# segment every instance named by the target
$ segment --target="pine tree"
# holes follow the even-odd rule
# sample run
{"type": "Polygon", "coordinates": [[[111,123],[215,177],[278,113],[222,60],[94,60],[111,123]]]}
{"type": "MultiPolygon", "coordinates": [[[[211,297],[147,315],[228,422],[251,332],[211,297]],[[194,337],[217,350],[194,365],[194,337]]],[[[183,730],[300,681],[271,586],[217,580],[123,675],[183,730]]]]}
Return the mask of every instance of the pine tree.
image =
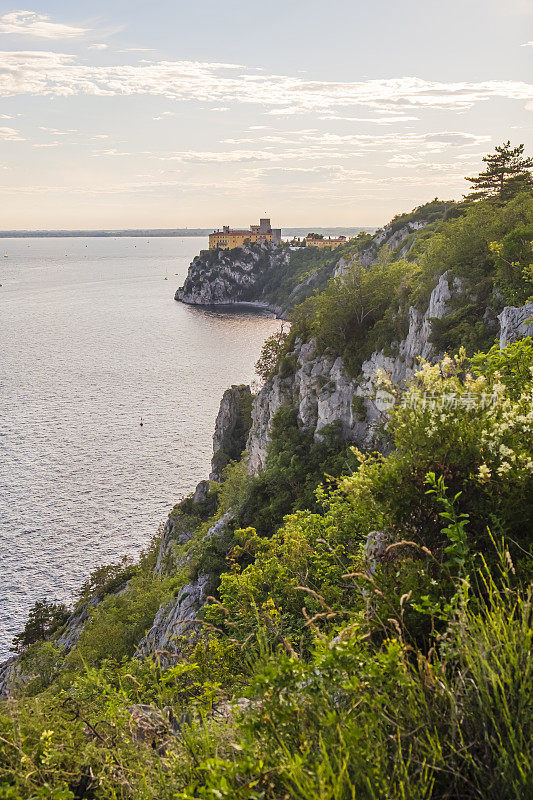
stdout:
{"type": "Polygon", "coordinates": [[[524,143],[512,148],[509,140],[501,146],[495,146],[495,154],[489,154],[483,158],[483,162],[487,164],[487,169],[475,177],[469,177],[465,179],[473,184],[474,191],[467,195],[467,199],[477,199],[496,198],[502,201],[507,200],[523,189],[533,186],[533,180],[530,170],[533,165],[533,158],[523,158],[524,143]]]}
{"type": "Polygon", "coordinates": [[[26,648],[35,642],[47,639],[50,635],[65,623],[69,615],[67,607],[61,603],[54,603],[44,600],[42,601],[37,601],[31,609],[24,630],[15,636],[13,640],[12,651],[22,652],[26,648]]]}

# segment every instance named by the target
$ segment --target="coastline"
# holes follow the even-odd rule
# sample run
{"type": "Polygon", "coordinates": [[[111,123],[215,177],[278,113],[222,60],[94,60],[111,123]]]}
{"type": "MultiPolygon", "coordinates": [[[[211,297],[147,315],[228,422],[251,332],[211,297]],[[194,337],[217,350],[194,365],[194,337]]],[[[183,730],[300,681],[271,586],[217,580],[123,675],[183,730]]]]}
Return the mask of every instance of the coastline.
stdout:
{"type": "Polygon", "coordinates": [[[253,308],[270,312],[278,319],[283,320],[287,319],[281,307],[264,302],[258,301],[242,301],[238,300],[234,301],[229,300],[223,303],[214,303],[206,304],[194,303],[175,297],[176,300],[186,305],[206,309],[225,311],[236,311],[240,308],[253,308]]]}

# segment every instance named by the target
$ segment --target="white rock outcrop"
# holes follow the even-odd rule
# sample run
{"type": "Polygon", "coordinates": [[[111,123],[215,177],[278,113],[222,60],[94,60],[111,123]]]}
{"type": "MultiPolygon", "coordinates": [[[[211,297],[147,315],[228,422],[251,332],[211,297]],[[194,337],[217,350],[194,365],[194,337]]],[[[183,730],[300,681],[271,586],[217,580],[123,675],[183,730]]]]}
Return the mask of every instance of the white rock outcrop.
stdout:
{"type": "Polygon", "coordinates": [[[289,249],[268,243],[258,245],[246,246],[229,251],[219,250],[204,251],[192,261],[184,285],[175,292],[175,299],[187,304],[206,306],[246,303],[280,313],[281,309],[269,302],[268,297],[263,295],[263,285],[268,275],[277,273],[288,264],[290,257],[289,249]]]}
{"type": "MultiPolygon", "coordinates": [[[[179,638],[186,634],[197,633],[201,626],[197,618],[198,611],[206,602],[210,576],[201,572],[196,578],[182,587],[177,596],[159,609],[155,617],[152,627],[138,645],[137,655],[141,657],[157,651],[164,650],[175,653],[179,651],[179,638]]],[[[233,518],[232,512],[228,511],[208,530],[203,541],[222,533],[225,527],[233,518]]]]}
{"type": "Polygon", "coordinates": [[[213,436],[213,447],[212,470],[209,479],[213,481],[221,481],[222,471],[229,461],[238,459],[245,447],[250,423],[249,418],[249,411],[251,399],[251,391],[249,385],[233,385],[224,392],[215,424],[215,430],[213,436]],[[248,419],[244,419],[246,406],[248,419]]]}
{"type": "Polygon", "coordinates": [[[443,273],[432,292],[425,313],[413,307],[409,308],[409,328],[406,338],[398,344],[396,357],[387,356],[381,351],[376,351],[362,364],[360,377],[356,380],[347,376],[342,359],[316,355],[314,341],[303,343],[299,341],[291,355],[295,363],[295,371],[286,376],[276,375],[266,383],[255,399],[252,409],[252,424],[247,445],[249,471],[255,475],[264,467],[270,438],[270,427],[273,416],[282,405],[291,405],[298,409],[298,422],[303,430],[312,430],[316,436],[320,436],[320,430],[330,423],[338,422],[345,438],[362,446],[370,446],[374,440],[377,426],[385,420],[386,410],[375,396],[375,378],[377,370],[383,370],[389,374],[393,383],[400,383],[414,374],[418,357],[430,360],[437,357],[430,340],[432,318],[442,318],[447,312],[449,301],[463,290],[458,278],[451,279],[448,273],[443,273]]]}
{"type": "Polygon", "coordinates": [[[533,302],[529,302],[520,307],[506,306],[498,317],[500,324],[500,348],[504,347],[508,344],[529,336],[533,336],[533,302]]]}
{"type": "Polygon", "coordinates": [[[184,585],[180,590],[177,597],[159,609],[150,630],[139,644],[137,652],[141,657],[162,650],[176,652],[176,643],[180,636],[184,636],[188,631],[197,630],[199,624],[196,619],[198,611],[205,602],[207,596],[206,591],[209,580],[208,574],[201,574],[192,582],[184,585]]]}

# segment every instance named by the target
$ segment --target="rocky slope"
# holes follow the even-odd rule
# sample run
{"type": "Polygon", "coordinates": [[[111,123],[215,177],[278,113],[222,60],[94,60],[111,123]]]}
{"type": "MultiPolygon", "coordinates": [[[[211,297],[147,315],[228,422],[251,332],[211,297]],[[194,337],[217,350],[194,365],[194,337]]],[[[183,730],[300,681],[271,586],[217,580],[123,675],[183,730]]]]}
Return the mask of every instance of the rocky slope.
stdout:
{"type": "Polygon", "coordinates": [[[289,250],[270,243],[264,243],[234,249],[230,251],[220,250],[205,251],[195,258],[191,264],[184,285],[175,292],[175,299],[187,304],[208,306],[241,303],[252,303],[281,314],[281,308],[272,304],[268,296],[263,291],[265,282],[271,274],[281,270],[287,266],[290,256],[289,250]]]}
{"type": "Polygon", "coordinates": [[[500,325],[500,336],[499,343],[501,349],[508,344],[529,336],[533,337],[533,302],[529,302],[520,307],[506,306],[498,317],[500,325]]]}
{"type": "Polygon", "coordinates": [[[419,357],[429,360],[439,357],[430,341],[432,320],[445,316],[450,300],[461,293],[461,283],[457,279],[451,280],[446,272],[440,278],[430,297],[428,305],[424,312],[413,307],[409,308],[409,328],[407,336],[397,347],[397,356],[386,356],[383,351],[376,351],[362,364],[360,377],[350,379],[341,359],[316,354],[314,342],[298,342],[291,355],[296,367],[289,375],[277,374],[265,384],[254,401],[252,412],[252,425],[247,445],[250,471],[255,475],[264,467],[270,438],[269,432],[273,416],[281,405],[288,404],[298,408],[298,421],[303,430],[311,430],[319,437],[321,428],[338,421],[345,438],[361,446],[371,446],[377,425],[382,421],[386,410],[375,396],[375,377],[378,369],[388,373],[394,383],[400,383],[413,374],[419,357]]]}
{"type": "MultiPolygon", "coordinates": [[[[461,295],[463,288],[461,282],[444,273],[431,293],[425,312],[413,307],[409,309],[409,328],[406,338],[397,346],[397,356],[391,357],[377,350],[363,364],[358,379],[348,377],[341,358],[333,358],[317,354],[315,343],[298,341],[291,355],[295,366],[289,375],[279,373],[266,383],[253,401],[251,412],[251,424],[245,452],[249,472],[256,475],[265,467],[273,417],[282,404],[297,408],[298,422],[302,430],[313,431],[315,438],[320,436],[321,429],[332,423],[338,423],[345,439],[363,447],[376,446],[376,435],[380,424],[386,421],[387,401],[376,394],[376,372],[383,369],[398,385],[415,373],[418,357],[435,362],[440,355],[430,342],[432,321],[444,317],[453,298],[461,295]]],[[[139,646],[139,654],[157,651],[162,654],[179,652],[183,636],[197,636],[202,628],[197,616],[206,599],[209,575],[202,573],[181,589],[178,595],[158,612],[152,628],[139,646]]],[[[533,303],[519,308],[507,307],[500,316],[500,334],[502,345],[533,333],[533,325],[525,322],[533,313],[533,303]]],[[[217,420],[214,442],[215,454],[233,434],[235,427],[235,412],[244,387],[233,387],[224,394],[217,420]]],[[[206,532],[205,539],[219,535],[232,520],[234,514],[227,512],[206,532]]],[[[383,545],[369,542],[366,547],[374,559],[378,557],[374,551],[383,545]]],[[[172,524],[170,520],[167,525],[168,539],[161,544],[162,551],[172,539],[172,524]]],[[[181,534],[180,544],[188,539],[181,534]]]]}
{"type": "MultiPolygon", "coordinates": [[[[314,340],[297,340],[285,360],[291,366],[281,369],[268,380],[254,399],[248,386],[233,386],[223,394],[213,436],[213,456],[209,478],[199,483],[194,493],[176,507],[165,525],[154,570],[159,576],[189,570],[187,581],[158,611],[150,629],[137,646],[139,657],[155,651],[177,654],[182,636],[197,636],[202,627],[197,616],[211,589],[209,571],[203,567],[191,569],[190,547],[199,528],[203,533],[202,543],[220,538],[238,521],[238,510],[216,511],[216,487],[228,462],[238,460],[245,448],[248,473],[257,476],[266,465],[273,418],[282,405],[295,408],[299,427],[319,440],[324,427],[336,422],[345,440],[365,448],[378,446],[379,429],[386,420],[387,398],[376,393],[376,374],[383,369],[397,385],[414,375],[418,357],[435,362],[442,355],[431,341],[434,323],[452,314],[455,301],[472,297],[461,281],[446,270],[435,283],[425,308],[411,306],[407,313],[407,333],[401,341],[391,342],[388,350],[375,350],[362,363],[357,376],[350,374],[342,358],[320,353],[314,340]]],[[[178,300],[195,305],[218,305],[242,302],[254,302],[282,314],[284,309],[271,303],[270,289],[278,272],[290,271],[291,249],[265,244],[229,251],[211,251],[198,256],[191,265],[185,285],[175,293],[178,300]]],[[[384,246],[401,258],[416,241],[416,237],[432,220],[421,217],[396,221],[357,248],[326,261],[322,273],[313,273],[295,285],[286,301],[286,309],[317,288],[324,276],[343,275],[355,258],[369,269],[384,246]]],[[[506,306],[496,319],[490,307],[482,308],[478,321],[494,338],[499,333],[501,346],[533,333],[533,302],[520,307],[506,306]]],[[[92,609],[100,600],[94,599],[75,612],[53,641],[66,652],[75,646],[92,609]]],[[[15,679],[23,679],[17,656],[0,666],[0,692],[6,693],[15,679]]]]}
{"type": "MultiPolygon", "coordinates": [[[[159,609],[154,620],[152,627],[138,645],[137,654],[141,657],[153,653],[157,653],[163,657],[168,653],[176,654],[179,650],[184,639],[197,636],[202,624],[197,617],[199,609],[205,604],[208,596],[211,577],[208,573],[201,573],[181,588],[176,598],[171,600],[159,609]]],[[[209,529],[204,537],[204,541],[220,534],[233,517],[232,512],[227,512],[213,525],[209,529]]],[[[183,536],[178,543],[186,543],[183,536]]],[[[189,538],[194,534],[191,530],[189,538]]]]}
{"type": "Polygon", "coordinates": [[[414,243],[416,235],[432,221],[431,215],[424,216],[423,208],[415,219],[403,218],[384,227],[368,240],[351,242],[331,253],[322,251],[318,260],[313,262],[313,253],[306,254],[309,258],[309,269],[300,270],[295,264],[301,253],[300,248],[292,249],[287,245],[282,246],[266,243],[226,250],[204,251],[191,262],[185,284],[175,292],[175,299],[190,305],[212,306],[248,303],[270,310],[281,318],[286,318],[291,309],[311,295],[315,290],[323,288],[331,277],[344,274],[356,258],[363,266],[368,267],[375,263],[382,248],[386,248],[394,253],[396,257],[402,257],[414,243]],[[282,298],[279,291],[281,279],[285,282],[282,298]]]}
{"type": "MultiPolygon", "coordinates": [[[[159,547],[155,572],[165,574],[170,563],[173,570],[187,565],[187,554],[180,563],[171,558],[174,546],[181,547],[192,540],[197,524],[195,509],[203,509],[208,501],[212,481],[220,481],[221,471],[230,458],[238,459],[244,447],[250,473],[258,474],[265,466],[273,417],[281,405],[290,405],[297,409],[299,426],[319,437],[321,429],[332,423],[338,423],[345,439],[363,447],[375,445],[377,428],[386,418],[387,407],[376,393],[375,379],[377,370],[385,370],[394,382],[400,383],[414,374],[418,357],[435,361],[439,356],[430,341],[432,321],[445,316],[451,300],[462,293],[461,282],[444,273],[432,292],[425,312],[413,307],[409,310],[409,330],[404,340],[398,344],[396,356],[385,355],[383,351],[375,351],[362,365],[358,379],[348,376],[341,359],[317,354],[315,343],[298,341],[291,355],[295,365],[290,374],[277,374],[265,384],[253,401],[249,386],[233,386],[224,393],[215,425],[212,470],[208,480],[202,481],[188,500],[191,525],[182,525],[189,517],[171,514],[165,526],[159,547]]],[[[211,575],[201,571],[182,587],[175,597],[160,608],[150,629],[139,643],[136,654],[141,657],[156,651],[164,659],[180,652],[183,640],[198,636],[203,626],[197,617],[209,594],[211,575]]],[[[499,316],[501,346],[533,333],[533,302],[520,307],[506,307],[499,316]]],[[[67,653],[75,645],[93,608],[102,598],[93,598],[75,612],[54,638],[55,644],[67,653]]],[[[14,684],[28,680],[20,666],[18,655],[0,665],[0,696],[8,696],[14,684]]],[[[221,535],[234,518],[230,509],[209,527],[202,541],[221,535]]]]}

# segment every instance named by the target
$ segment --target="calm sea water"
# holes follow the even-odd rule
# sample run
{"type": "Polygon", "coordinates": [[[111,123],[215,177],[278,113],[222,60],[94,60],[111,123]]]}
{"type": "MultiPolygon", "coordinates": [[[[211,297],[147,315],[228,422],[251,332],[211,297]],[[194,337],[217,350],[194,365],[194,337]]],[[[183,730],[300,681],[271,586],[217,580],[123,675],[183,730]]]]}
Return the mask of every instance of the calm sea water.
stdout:
{"type": "Polygon", "coordinates": [[[207,241],[200,238],[111,239],[41,239],[0,240],[0,526],[0,659],[6,656],[14,634],[19,631],[36,599],[69,600],[91,570],[100,564],[114,562],[124,555],[135,556],[147,543],[172,506],[208,474],[215,417],[223,390],[233,383],[249,382],[264,338],[280,326],[271,316],[257,312],[219,313],[185,306],[174,301],[173,292],[183,282],[189,263],[207,241]]]}

